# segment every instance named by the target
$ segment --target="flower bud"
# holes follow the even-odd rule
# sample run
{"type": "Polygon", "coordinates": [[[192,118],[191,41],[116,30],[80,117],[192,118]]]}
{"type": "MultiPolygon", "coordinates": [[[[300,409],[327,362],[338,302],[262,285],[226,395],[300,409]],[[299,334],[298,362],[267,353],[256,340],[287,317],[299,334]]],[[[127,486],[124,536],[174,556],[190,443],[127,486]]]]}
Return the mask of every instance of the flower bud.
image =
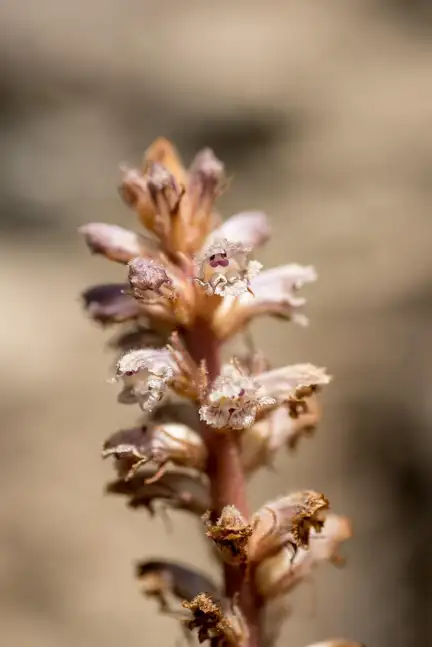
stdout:
{"type": "Polygon", "coordinates": [[[118,226],[101,223],[90,223],[79,228],[78,232],[83,235],[91,251],[95,254],[101,254],[107,257],[108,259],[122,263],[127,263],[132,259],[143,254],[145,250],[142,238],[133,232],[118,226]]]}
{"type": "Polygon", "coordinates": [[[235,506],[225,506],[222,511],[221,515],[215,524],[211,524],[209,512],[203,516],[207,529],[206,535],[213,540],[224,560],[228,563],[237,565],[244,564],[247,560],[247,543],[249,538],[252,533],[252,528],[242,516],[235,506]]]}
{"type": "Polygon", "coordinates": [[[309,543],[309,536],[312,527],[318,532],[322,528],[329,503],[324,495],[313,491],[302,491],[281,498],[267,504],[254,514],[251,521],[253,532],[248,545],[249,560],[255,564],[274,555],[283,547],[291,546],[294,556],[298,548],[308,549],[309,543]]]}
{"type": "Polygon", "coordinates": [[[154,261],[144,258],[135,258],[129,262],[129,281],[132,291],[134,297],[139,301],[148,299],[148,293],[153,292],[160,297],[173,298],[173,284],[172,280],[168,275],[164,267],[155,263],[154,261]]]}
{"type": "Polygon", "coordinates": [[[224,164],[218,159],[210,148],[206,148],[197,154],[191,165],[189,172],[190,179],[189,184],[189,189],[193,201],[194,209],[198,210],[205,206],[210,211],[214,201],[222,191],[226,180],[224,164]]]}

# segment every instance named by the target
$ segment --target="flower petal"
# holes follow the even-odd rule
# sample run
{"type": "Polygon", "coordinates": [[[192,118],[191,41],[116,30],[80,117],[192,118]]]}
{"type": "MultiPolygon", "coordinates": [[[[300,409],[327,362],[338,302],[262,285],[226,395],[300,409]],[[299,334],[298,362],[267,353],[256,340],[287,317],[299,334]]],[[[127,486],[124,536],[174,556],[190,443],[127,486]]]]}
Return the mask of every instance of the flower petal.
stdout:
{"type": "Polygon", "coordinates": [[[104,255],[111,260],[122,263],[127,263],[133,258],[145,255],[145,242],[144,238],[133,232],[118,226],[101,223],[90,223],[79,228],[78,230],[84,237],[88,246],[92,253],[104,255]]]}
{"type": "Polygon", "coordinates": [[[225,340],[244,326],[253,318],[260,315],[271,315],[290,319],[301,325],[307,325],[309,319],[300,311],[306,302],[305,298],[297,296],[297,291],[305,284],[316,280],[317,276],[315,269],[311,266],[301,266],[297,264],[290,264],[263,271],[251,280],[250,291],[242,294],[238,298],[228,297],[223,300],[214,316],[214,327],[220,339],[225,340]]]}
{"type": "Polygon", "coordinates": [[[269,394],[281,402],[293,397],[300,397],[304,389],[309,389],[312,387],[327,385],[331,380],[325,368],[321,368],[311,364],[306,363],[283,367],[259,374],[259,380],[269,394]]]}
{"type": "Polygon", "coordinates": [[[82,293],[85,309],[94,320],[102,324],[112,324],[137,319],[142,314],[137,301],[128,293],[129,289],[129,284],[104,284],[93,286],[82,293]]]}
{"type": "Polygon", "coordinates": [[[268,219],[265,213],[258,211],[245,211],[232,216],[219,227],[211,233],[206,242],[206,245],[219,238],[225,238],[234,242],[240,242],[246,247],[253,248],[261,246],[270,238],[271,231],[268,219]]]}

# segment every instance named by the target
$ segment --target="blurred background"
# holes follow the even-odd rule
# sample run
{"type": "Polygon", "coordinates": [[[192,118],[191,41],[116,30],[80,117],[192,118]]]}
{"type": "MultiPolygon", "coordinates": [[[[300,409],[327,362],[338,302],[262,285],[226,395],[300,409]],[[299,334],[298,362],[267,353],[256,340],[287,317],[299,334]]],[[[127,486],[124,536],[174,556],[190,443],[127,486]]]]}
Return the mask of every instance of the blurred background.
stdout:
{"type": "Polygon", "coordinates": [[[94,220],[135,227],[134,218],[117,196],[120,162],[138,164],[145,148],[160,134],[174,139],[188,163],[199,147],[212,146],[235,180],[221,203],[224,215],[251,208],[264,209],[272,218],[275,236],[259,257],[267,266],[292,261],[316,266],[321,280],[307,291],[311,326],[305,330],[263,319],[254,328],[257,342],[275,362],[311,361],[328,367],[336,378],[325,394],[325,418],[315,438],[301,443],[296,456],[280,455],[277,473],[261,472],[251,486],[252,507],[287,490],[311,487],[326,492],[336,511],[352,517],[356,537],[345,547],[346,569],[324,568],[293,597],[293,612],[279,645],[299,647],[320,639],[344,636],[378,647],[415,647],[430,644],[432,588],[432,401],[431,322],[432,308],[432,131],[432,3],[428,0],[266,0],[207,1],[89,0],[84,4],[62,0],[4,0],[0,12],[0,147],[2,154],[0,279],[3,305],[1,321],[1,409],[0,608],[1,644],[26,647],[128,647],[173,645],[179,634],[176,624],[155,614],[154,604],[142,600],[132,576],[134,560],[148,556],[171,556],[206,568],[208,549],[190,520],[173,514],[175,532],[169,535],[160,519],[151,522],[144,512],[129,512],[120,499],[103,497],[103,486],[113,472],[99,457],[101,442],[117,428],[136,421],[136,411],[117,405],[109,378],[111,357],[104,347],[106,336],[81,313],[78,295],[89,284],[124,278],[123,269],[89,254],[75,232],[78,225],[94,220]]]}

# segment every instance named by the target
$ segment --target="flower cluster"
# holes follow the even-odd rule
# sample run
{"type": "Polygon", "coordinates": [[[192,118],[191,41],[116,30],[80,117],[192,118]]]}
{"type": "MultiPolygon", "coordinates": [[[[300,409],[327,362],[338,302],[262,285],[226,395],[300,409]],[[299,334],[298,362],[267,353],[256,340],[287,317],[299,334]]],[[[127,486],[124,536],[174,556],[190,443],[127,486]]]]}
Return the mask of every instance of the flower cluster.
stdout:
{"type": "Polygon", "coordinates": [[[308,363],[272,368],[260,353],[251,352],[221,363],[222,344],[246,328],[256,316],[269,315],[306,325],[305,299],[298,294],[302,286],[317,279],[314,267],[291,264],[266,270],[252,255],[271,235],[266,215],[260,212],[241,212],[223,222],[214,204],[227,184],[224,165],[209,148],[199,153],[187,171],[173,146],[161,137],[147,150],[141,169],[123,167],[120,194],[125,204],[135,212],[141,225],[140,232],[102,223],[92,223],[79,228],[91,252],[128,267],[124,283],[96,285],[83,293],[84,306],[92,320],[117,329],[110,345],[118,354],[113,382],[119,384],[118,402],[136,406],[142,416],[136,427],[115,432],[106,441],[101,455],[113,458],[117,478],[107,486],[107,492],[125,496],[130,507],[155,510],[179,509],[200,517],[217,559],[225,563],[225,590],[189,567],[158,559],[140,563],[136,570],[145,595],[158,599],[161,611],[172,614],[175,601],[182,603],[175,613],[186,631],[197,629],[200,642],[207,640],[215,647],[258,647],[264,634],[262,611],[276,598],[284,598],[296,584],[307,578],[316,565],[324,561],[339,563],[338,546],[351,535],[348,520],[328,512],[330,503],[323,494],[310,490],[292,493],[265,504],[251,516],[245,505],[244,492],[246,478],[273,461],[281,448],[295,449],[300,437],[314,430],[320,418],[319,392],[331,379],[326,370],[308,363]]]}

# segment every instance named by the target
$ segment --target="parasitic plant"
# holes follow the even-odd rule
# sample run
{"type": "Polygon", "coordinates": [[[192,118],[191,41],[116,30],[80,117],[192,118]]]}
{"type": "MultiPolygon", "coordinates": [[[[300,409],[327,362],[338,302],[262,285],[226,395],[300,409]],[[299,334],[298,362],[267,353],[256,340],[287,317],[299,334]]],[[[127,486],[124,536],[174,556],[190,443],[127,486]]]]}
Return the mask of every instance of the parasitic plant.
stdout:
{"type": "MultiPolygon", "coordinates": [[[[244,211],[222,222],[214,203],[226,185],[224,165],[208,148],[198,154],[187,172],[171,143],[161,137],[146,152],[142,170],[124,168],[120,192],[127,205],[136,212],[142,226],[139,233],[103,223],[91,223],[79,229],[91,251],[126,266],[124,283],[93,286],[82,294],[86,311],[96,322],[117,327],[118,333],[109,345],[119,353],[113,381],[118,383],[118,402],[137,406],[143,414],[137,427],[116,431],[104,444],[102,456],[113,457],[116,477],[107,487],[108,492],[126,497],[129,507],[146,507],[152,515],[162,506],[183,510],[202,519],[202,530],[223,570],[223,589],[193,569],[163,559],[140,562],[136,572],[146,595],[158,601],[161,611],[177,617],[187,635],[196,630],[200,642],[208,640],[213,647],[269,647],[276,640],[281,623],[287,615],[286,596],[322,562],[340,563],[339,545],[351,535],[348,519],[329,512],[329,503],[324,494],[310,490],[285,494],[251,514],[246,499],[246,480],[259,468],[270,464],[281,447],[294,448],[300,438],[315,428],[320,416],[317,392],[331,380],[325,369],[306,363],[272,369],[262,355],[253,351],[224,363],[220,353],[225,342],[246,329],[252,318],[267,314],[302,324],[308,323],[303,311],[305,299],[297,294],[304,284],[316,280],[314,267],[292,264],[265,270],[251,255],[271,236],[265,213],[244,211]]],[[[346,647],[355,643],[333,640],[319,645],[346,647]]]]}

